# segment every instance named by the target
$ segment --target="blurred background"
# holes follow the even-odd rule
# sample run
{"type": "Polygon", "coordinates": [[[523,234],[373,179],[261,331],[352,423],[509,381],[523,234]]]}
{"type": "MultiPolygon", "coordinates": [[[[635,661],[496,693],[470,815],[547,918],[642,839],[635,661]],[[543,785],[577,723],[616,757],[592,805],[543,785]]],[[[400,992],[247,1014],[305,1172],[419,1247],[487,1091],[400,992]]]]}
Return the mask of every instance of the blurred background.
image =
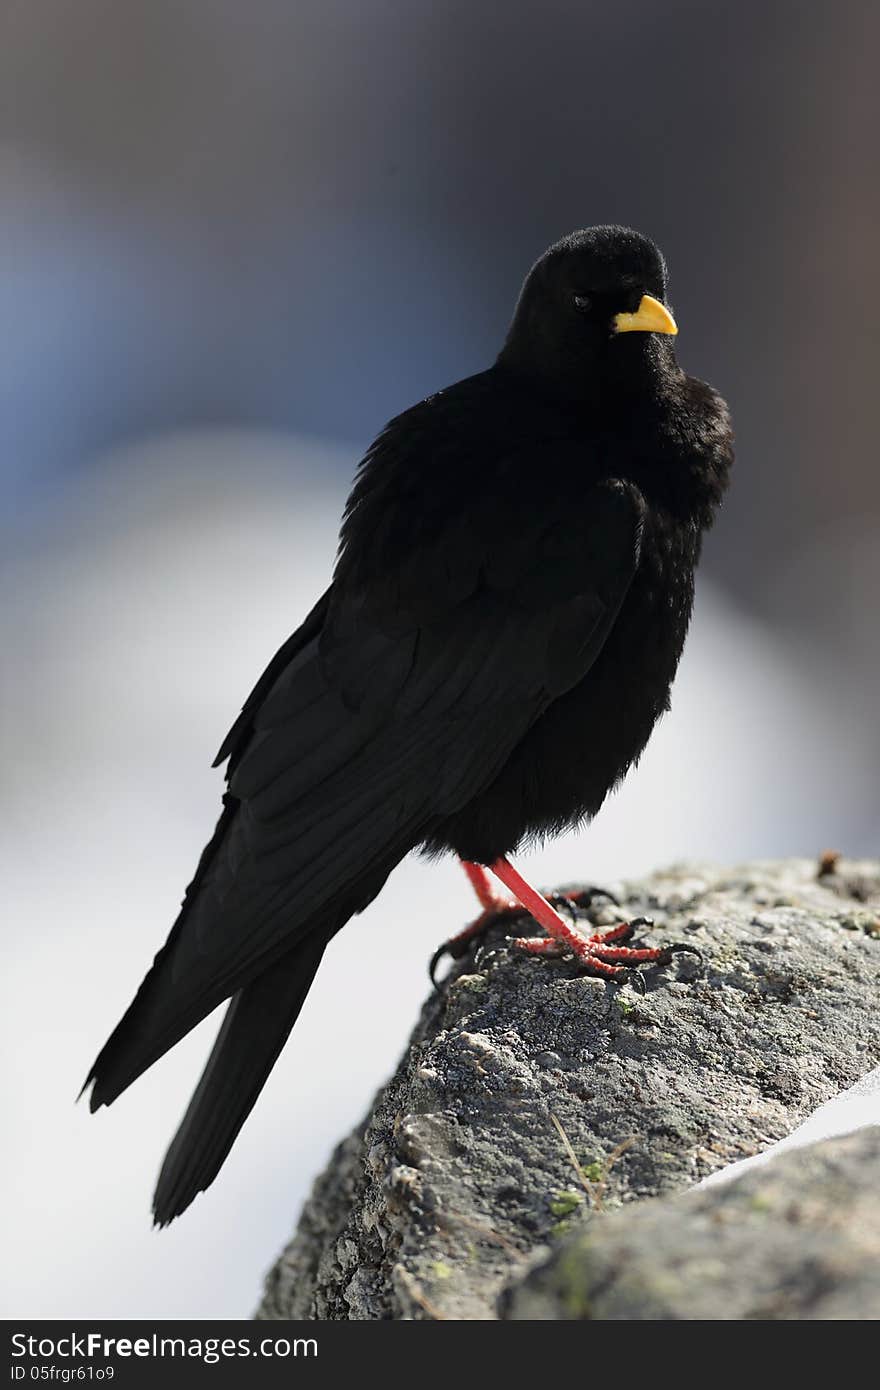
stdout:
{"type": "Polygon", "coordinates": [[[618,220],[654,236],[668,256],[682,363],[725,393],[737,423],[738,461],[732,491],[704,553],[695,623],[667,717],[637,771],[589,830],[531,855],[522,866],[544,884],[580,877],[611,883],[675,860],[878,850],[880,483],[876,443],[878,186],[875,174],[880,9],[869,0],[740,3],[567,0],[250,0],[6,0],[0,22],[0,448],[3,681],[4,1117],[3,1185],[8,1233],[5,1317],[245,1317],[319,1167],[395,1063],[423,993],[430,949],[473,913],[455,865],[404,864],[368,913],[334,941],[295,1034],[217,1184],[167,1233],[149,1230],[151,1182],[217,1025],[210,1020],[116,1105],[93,1119],[72,1097],[163,938],[218,810],[221,779],[208,764],[258,672],[322,590],[331,569],[338,518],[358,456],[387,418],[434,389],[488,365],[501,343],[523,273],[550,241],[579,226],[618,220]]]}

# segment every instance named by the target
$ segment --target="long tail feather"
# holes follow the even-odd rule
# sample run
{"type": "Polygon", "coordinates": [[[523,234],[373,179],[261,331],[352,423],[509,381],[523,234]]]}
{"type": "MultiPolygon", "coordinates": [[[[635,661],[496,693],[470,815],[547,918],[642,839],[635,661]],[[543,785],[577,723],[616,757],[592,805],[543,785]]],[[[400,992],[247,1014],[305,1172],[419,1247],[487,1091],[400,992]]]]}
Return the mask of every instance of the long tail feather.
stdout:
{"type": "Polygon", "coordinates": [[[155,1224],[164,1226],[181,1214],[217,1175],[287,1039],[308,992],[326,946],[326,937],[312,935],[233,997],[198,1086],[164,1160],[154,1196],[153,1209],[155,1224]]]}

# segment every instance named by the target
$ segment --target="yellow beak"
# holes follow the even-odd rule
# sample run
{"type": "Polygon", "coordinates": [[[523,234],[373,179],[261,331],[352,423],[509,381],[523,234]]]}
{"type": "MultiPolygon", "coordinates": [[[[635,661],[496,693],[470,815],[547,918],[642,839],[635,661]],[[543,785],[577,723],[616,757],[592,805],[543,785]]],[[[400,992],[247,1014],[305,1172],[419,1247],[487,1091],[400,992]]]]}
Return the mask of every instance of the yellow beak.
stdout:
{"type": "Polygon", "coordinates": [[[635,313],[618,313],[613,320],[616,331],[620,333],[636,331],[654,332],[675,335],[679,332],[674,319],[669,311],[661,302],[649,295],[644,294],[635,313]]]}

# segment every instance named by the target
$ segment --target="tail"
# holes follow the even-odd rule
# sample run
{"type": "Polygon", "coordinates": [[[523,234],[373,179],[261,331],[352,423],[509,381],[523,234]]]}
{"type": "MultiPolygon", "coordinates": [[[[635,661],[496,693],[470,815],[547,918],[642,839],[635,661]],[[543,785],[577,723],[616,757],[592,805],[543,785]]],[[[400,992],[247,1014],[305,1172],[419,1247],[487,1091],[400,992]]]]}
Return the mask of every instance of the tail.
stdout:
{"type": "Polygon", "coordinates": [[[213,1182],[255,1102],[295,1023],[327,945],[327,935],[312,934],[256,979],[234,995],[196,1091],[164,1159],[153,1200],[154,1224],[164,1227],[188,1207],[194,1198],[213,1182]]]}

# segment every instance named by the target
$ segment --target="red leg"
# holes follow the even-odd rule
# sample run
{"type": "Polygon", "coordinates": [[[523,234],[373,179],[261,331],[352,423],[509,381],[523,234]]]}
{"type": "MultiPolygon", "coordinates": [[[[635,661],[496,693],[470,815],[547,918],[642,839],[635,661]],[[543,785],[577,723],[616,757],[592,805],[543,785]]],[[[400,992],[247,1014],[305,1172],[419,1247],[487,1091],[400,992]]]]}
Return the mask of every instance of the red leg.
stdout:
{"type": "Polygon", "coordinates": [[[526,910],[550,936],[563,945],[563,947],[576,953],[584,943],[584,937],[568,924],[546,898],[530,885],[506,858],[500,858],[490,865],[490,871],[504,883],[526,910]]]}
{"type": "Polygon", "coordinates": [[[477,896],[483,911],[471,923],[440,946],[432,957],[429,966],[429,974],[432,982],[437,989],[436,968],[443,956],[448,955],[453,959],[459,959],[465,955],[474,940],[485,933],[490,926],[505,916],[519,917],[524,913],[519,903],[503,897],[498,893],[487,870],[483,866],[461,859],[460,862],[477,896]]]}
{"type": "Polygon", "coordinates": [[[482,866],[470,861],[460,860],[461,866],[468,878],[484,911],[496,911],[502,908],[515,907],[508,899],[501,898],[493,884],[488,870],[482,866]]]}
{"type": "Polygon", "coordinates": [[[482,866],[470,861],[460,860],[461,865],[474,889],[483,910],[475,920],[445,943],[444,952],[457,959],[463,956],[473,938],[483,933],[494,921],[507,915],[522,916],[522,907],[517,901],[501,896],[493,885],[488,871],[482,866]]]}

